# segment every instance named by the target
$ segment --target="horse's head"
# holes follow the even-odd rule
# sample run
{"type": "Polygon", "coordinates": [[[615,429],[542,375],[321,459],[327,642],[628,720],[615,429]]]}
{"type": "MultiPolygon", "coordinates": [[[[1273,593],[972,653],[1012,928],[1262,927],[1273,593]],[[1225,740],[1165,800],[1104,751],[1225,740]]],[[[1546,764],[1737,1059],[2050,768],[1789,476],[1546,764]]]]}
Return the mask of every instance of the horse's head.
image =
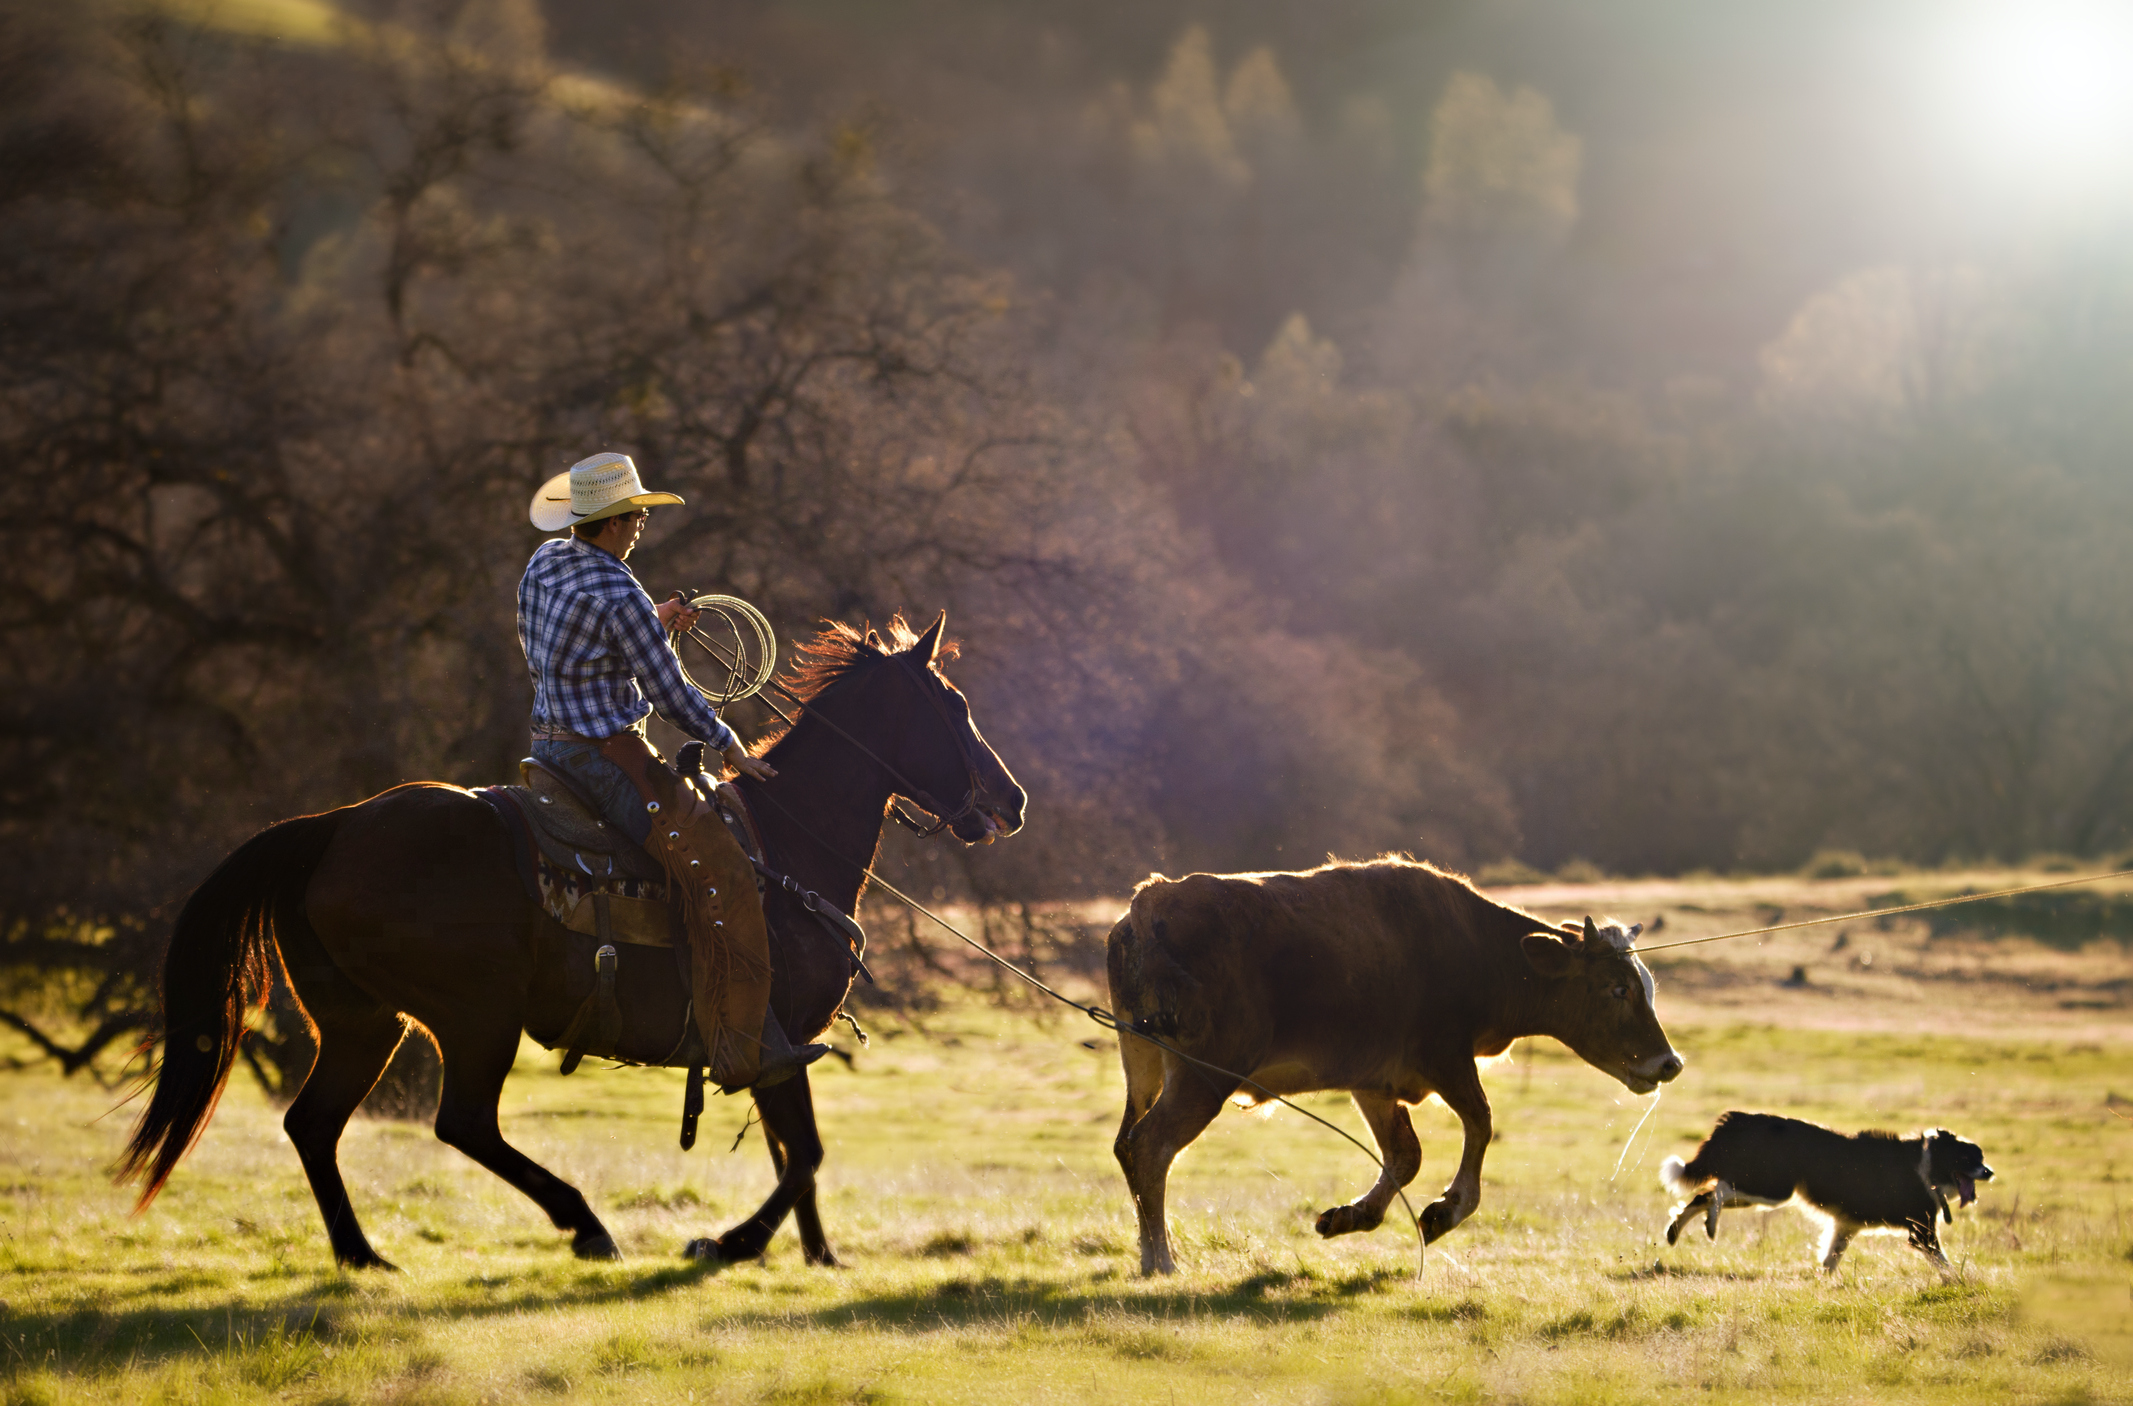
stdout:
{"type": "Polygon", "coordinates": [[[862,634],[834,624],[801,652],[807,659],[799,675],[808,710],[883,768],[895,792],[935,815],[945,828],[967,844],[985,843],[1021,828],[1027,796],[976,727],[966,698],[942,675],[940,666],[955,650],[943,644],[945,612],[922,634],[914,636],[899,617],[886,626],[887,636],[870,629],[862,634]]]}
{"type": "Polygon", "coordinates": [[[1018,830],[1023,824],[1026,794],[976,727],[966,697],[939,671],[946,611],[913,643],[890,654],[913,700],[903,707],[902,761],[892,763],[925,793],[907,797],[935,814],[964,843],[985,843],[1018,830]]]}

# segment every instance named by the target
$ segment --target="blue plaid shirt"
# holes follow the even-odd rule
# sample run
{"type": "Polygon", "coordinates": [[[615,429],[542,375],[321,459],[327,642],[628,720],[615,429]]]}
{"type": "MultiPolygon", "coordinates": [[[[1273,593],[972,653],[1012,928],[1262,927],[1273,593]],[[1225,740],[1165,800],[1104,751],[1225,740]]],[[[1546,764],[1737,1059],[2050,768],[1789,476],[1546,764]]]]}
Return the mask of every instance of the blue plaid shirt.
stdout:
{"type": "Polygon", "coordinates": [[[638,726],[653,709],[688,735],[705,741],[714,752],[722,752],[737,739],[708,703],[682,676],[680,663],[659,622],[654,604],[627,566],[613,555],[569,536],[544,542],[534,553],[518,589],[518,629],[534,688],[533,721],[601,739],[638,726]]]}

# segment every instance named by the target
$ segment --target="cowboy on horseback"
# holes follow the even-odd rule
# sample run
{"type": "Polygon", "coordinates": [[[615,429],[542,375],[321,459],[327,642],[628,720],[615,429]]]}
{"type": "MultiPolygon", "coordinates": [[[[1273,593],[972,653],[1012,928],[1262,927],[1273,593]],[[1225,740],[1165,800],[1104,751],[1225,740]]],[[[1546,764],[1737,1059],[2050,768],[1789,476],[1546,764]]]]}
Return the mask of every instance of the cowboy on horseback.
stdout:
{"type": "Polygon", "coordinates": [[[769,1007],[772,973],[763,908],[750,861],[709,805],[649,745],[643,727],[652,709],[742,774],[763,782],[777,771],[751,753],[684,676],[668,632],[689,629],[697,615],[677,598],[655,605],[626,564],[653,506],[684,504],[677,494],[646,491],[629,456],[608,451],[588,457],[542,486],[531,503],[530,520],[542,532],[570,531],[537,547],[518,588],[518,629],[534,687],[533,758],[567,780],[618,829],[660,859],[684,915],[689,945],[693,1007],[715,1080],[729,1092],[779,1083],[828,1051],[816,1043],[795,1050],[769,1007]]]}

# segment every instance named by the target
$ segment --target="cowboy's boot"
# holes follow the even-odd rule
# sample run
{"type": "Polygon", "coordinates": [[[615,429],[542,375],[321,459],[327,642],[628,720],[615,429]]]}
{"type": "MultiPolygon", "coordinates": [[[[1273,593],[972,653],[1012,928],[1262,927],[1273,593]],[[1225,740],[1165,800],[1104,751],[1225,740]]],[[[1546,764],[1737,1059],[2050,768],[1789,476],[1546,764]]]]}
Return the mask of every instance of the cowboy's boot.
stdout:
{"type": "Polygon", "coordinates": [[[783,1082],[830,1051],[828,1045],[816,1043],[793,1047],[777,1017],[766,1005],[760,1042],[759,1072],[752,1087],[761,1089],[783,1082]]]}

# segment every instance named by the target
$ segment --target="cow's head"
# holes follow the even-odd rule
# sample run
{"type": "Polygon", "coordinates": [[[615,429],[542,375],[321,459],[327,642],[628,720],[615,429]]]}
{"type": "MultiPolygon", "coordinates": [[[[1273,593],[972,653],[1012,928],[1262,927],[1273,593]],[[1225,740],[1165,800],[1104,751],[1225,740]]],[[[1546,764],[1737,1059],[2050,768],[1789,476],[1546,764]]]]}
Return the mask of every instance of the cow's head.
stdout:
{"type": "Polygon", "coordinates": [[[1561,931],[1532,932],[1520,939],[1527,965],[1548,984],[1549,1034],[1570,1047],[1577,1055],[1641,1095],[1676,1077],[1684,1066],[1655,1017],[1653,977],[1630,947],[1643,925],[1599,927],[1587,916],[1581,929],[1566,923],[1561,931]]]}

